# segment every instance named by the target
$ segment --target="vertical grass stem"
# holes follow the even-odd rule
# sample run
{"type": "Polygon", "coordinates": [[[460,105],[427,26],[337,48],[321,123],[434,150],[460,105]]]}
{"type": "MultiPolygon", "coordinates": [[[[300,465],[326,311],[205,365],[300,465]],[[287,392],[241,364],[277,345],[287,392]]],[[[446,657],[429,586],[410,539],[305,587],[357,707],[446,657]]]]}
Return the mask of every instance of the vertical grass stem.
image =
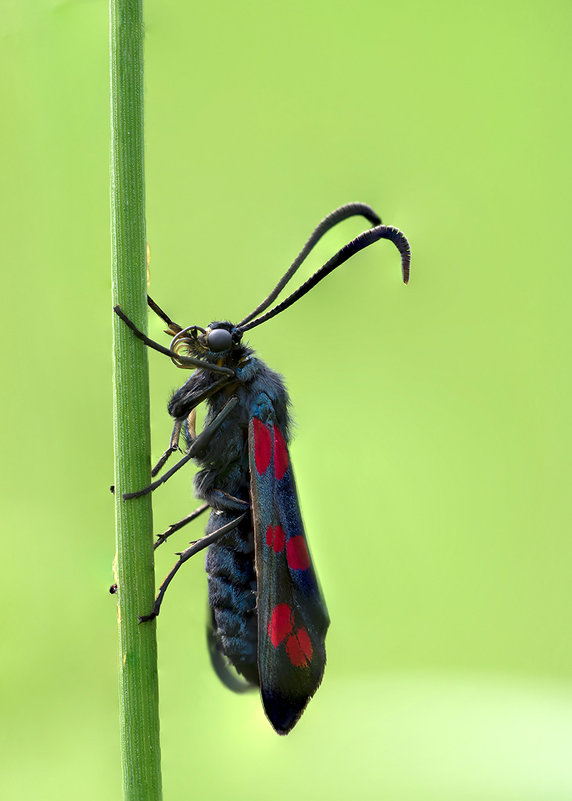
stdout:
{"type": "MultiPolygon", "coordinates": [[[[148,367],[145,347],[114,314],[114,418],[118,609],[119,626],[121,739],[124,797],[125,801],[158,801],[161,797],[156,631],[155,622],[139,625],[137,615],[152,609],[154,594],[151,498],[147,496],[124,502],[121,493],[137,490],[150,482],[150,444],[148,367]]],[[[111,119],[112,137],[112,263],[113,305],[119,304],[140,329],[146,331],[146,253],[143,116],[143,17],[142,0],[110,0],[111,119]]]]}

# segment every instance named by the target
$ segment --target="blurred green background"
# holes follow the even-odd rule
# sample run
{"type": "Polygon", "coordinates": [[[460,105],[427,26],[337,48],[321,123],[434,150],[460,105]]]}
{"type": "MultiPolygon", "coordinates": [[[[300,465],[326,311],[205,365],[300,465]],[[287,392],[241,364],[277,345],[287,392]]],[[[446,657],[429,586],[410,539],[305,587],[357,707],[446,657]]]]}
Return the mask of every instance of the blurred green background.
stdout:
{"type": "MultiPolygon", "coordinates": [[[[306,525],[332,618],[325,681],[298,726],[286,740],[273,734],[256,696],[235,697],[219,684],[209,665],[205,644],[206,580],[201,556],[188,565],[170,590],[158,629],[165,799],[389,799],[393,801],[545,801],[572,799],[572,640],[570,636],[569,391],[571,15],[570,2],[292,2],[194,3],[146,0],[146,170],[152,294],[176,320],[204,325],[212,319],[244,317],[274,285],[320,218],[341,203],[363,199],[408,235],[413,247],[412,283],[401,286],[398,253],[386,242],[361,253],[288,312],[252,332],[250,342],[288,381],[298,420],[293,455],[306,525]]],[[[98,0],[2,0],[0,17],[2,229],[4,359],[2,492],[3,554],[1,795],[3,799],[120,799],[115,602],[107,593],[114,550],[112,476],[108,37],[107,4],[98,0]]],[[[185,376],[157,354],[150,353],[154,455],[160,455],[171,431],[165,401],[185,376]]],[[[189,470],[155,494],[156,531],[194,509],[189,470]]],[[[303,278],[362,228],[351,220],[323,240],[303,278]]],[[[168,571],[175,550],[201,531],[202,522],[158,556],[158,579],[168,571]]],[[[151,319],[150,332],[160,339],[161,326],[151,319]]]]}

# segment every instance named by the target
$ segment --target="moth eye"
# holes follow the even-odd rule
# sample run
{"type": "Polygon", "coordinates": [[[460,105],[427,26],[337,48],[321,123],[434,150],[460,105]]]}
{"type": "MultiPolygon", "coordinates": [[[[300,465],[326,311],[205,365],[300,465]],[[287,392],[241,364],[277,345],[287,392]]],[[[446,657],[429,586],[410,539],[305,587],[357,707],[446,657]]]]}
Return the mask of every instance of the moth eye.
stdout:
{"type": "Polygon", "coordinates": [[[207,345],[211,351],[218,352],[226,350],[232,346],[232,334],[225,329],[219,328],[218,329],[214,329],[207,335],[207,345]]]}

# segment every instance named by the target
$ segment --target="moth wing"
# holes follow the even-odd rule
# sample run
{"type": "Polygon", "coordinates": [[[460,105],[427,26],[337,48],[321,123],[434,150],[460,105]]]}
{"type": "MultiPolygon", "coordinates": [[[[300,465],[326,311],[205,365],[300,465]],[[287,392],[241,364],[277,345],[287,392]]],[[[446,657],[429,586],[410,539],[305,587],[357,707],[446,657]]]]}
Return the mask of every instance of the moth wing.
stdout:
{"type": "Polygon", "coordinates": [[[257,582],[258,637],[258,663],[261,693],[266,714],[277,732],[287,734],[297,721],[321,682],[326,662],[325,636],[330,621],[309,552],[287,446],[269,398],[264,394],[257,401],[249,423],[249,455],[257,582]]]}

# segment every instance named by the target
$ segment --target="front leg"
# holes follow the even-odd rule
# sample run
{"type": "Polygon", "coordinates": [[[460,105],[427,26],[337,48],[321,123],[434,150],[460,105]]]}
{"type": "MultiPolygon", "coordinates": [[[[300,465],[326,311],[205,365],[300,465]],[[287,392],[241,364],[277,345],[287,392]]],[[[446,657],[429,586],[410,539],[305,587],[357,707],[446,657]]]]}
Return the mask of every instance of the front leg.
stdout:
{"type": "Polygon", "coordinates": [[[137,328],[135,324],[124,314],[119,305],[116,305],[113,310],[120,318],[144,344],[153,349],[168,356],[184,366],[191,368],[200,367],[212,371],[212,372],[234,377],[236,372],[231,369],[216,365],[193,357],[180,355],[151,339],[145,334],[137,328]]]}
{"type": "Polygon", "coordinates": [[[201,432],[192,443],[186,455],[169,470],[159,479],[141,490],[131,493],[125,493],[122,499],[127,500],[145,495],[153,491],[162,484],[166,482],[170,477],[194,457],[203,454],[212,437],[239,402],[237,396],[232,396],[227,402],[216,416],[201,432]]]}
{"type": "Polygon", "coordinates": [[[178,333],[184,329],[172,320],[168,316],[148,294],[147,296],[147,302],[149,307],[153,310],[155,314],[167,324],[168,328],[165,332],[174,337],[178,333]]]}
{"type": "MultiPolygon", "coordinates": [[[[230,388],[234,383],[225,376],[210,383],[208,374],[195,373],[183,387],[177,391],[169,404],[169,411],[176,419],[169,445],[153,468],[151,474],[153,478],[158,474],[173,453],[177,451],[182,426],[186,419],[190,429],[192,423],[194,427],[194,418],[193,413],[196,407],[223,388],[230,388]]],[[[195,439],[194,428],[192,432],[192,440],[195,439]]]]}

